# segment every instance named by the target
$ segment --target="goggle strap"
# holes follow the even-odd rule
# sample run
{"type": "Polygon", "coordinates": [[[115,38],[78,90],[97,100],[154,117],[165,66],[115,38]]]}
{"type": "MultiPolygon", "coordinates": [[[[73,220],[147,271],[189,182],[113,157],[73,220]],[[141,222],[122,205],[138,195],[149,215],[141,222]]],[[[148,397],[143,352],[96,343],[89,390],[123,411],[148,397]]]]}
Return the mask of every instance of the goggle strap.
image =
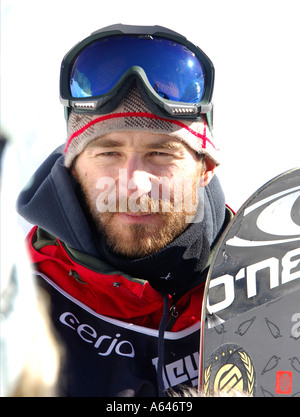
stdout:
{"type": "Polygon", "coordinates": [[[213,114],[213,108],[212,110],[205,114],[207,121],[208,126],[211,133],[212,135],[213,133],[213,117],[212,112],[213,114]]]}

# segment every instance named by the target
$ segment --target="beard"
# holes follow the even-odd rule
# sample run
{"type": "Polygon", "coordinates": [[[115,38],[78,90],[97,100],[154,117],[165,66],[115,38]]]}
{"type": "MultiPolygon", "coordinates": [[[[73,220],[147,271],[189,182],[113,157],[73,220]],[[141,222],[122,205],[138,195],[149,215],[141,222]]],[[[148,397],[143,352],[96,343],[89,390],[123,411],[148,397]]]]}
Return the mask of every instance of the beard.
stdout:
{"type": "Polygon", "coordinates": [[[124,211],[124,200],[122,200],[122,209],[120,209],[120,201],[113,202],[112,207],[105,201],[105,210],[101,209],[97,203],[97,197],[96,193],[86,186],[84,178],[82,178],[76,173],[77,180],[79,183],[85,199],[85,203],[97,232],[103,236],[110,250],[117,255],[129,259],[133,259],[142,258],[157,252],[173,241],[177,237],[188,227],[189,223],[186,219],[195,216],[198,203],[197,186],[193,187],[193,190],[191,198],[193,202],[189,207],[188,212],[184,207],[179,211],[173,198],[166,200],[159,198],[152,199],[148,194],[143,195],[136,200],[135,208],[138,206],[138,211],[129,209],[132,205],[129,198],[127,198],[126,211],[124,211]],[[151,214],[154,220],[146,223],[137,221],[130,224],[120,222],[117,214],[124,213],[136,214],[151,214]]]}
{"type": "Polygon", "coordinates": [[[105,238],[110,249],[117,255],[131,259],[141,258],[152,254],[158,251],[170,243],[186,229],[187,225],[184,217],[179,213],[169,212],[171,213],[159,213],[154,216],[160,216],[158,224],[147,225],[139,223],[126,225],[121,227],[117,222],[115,213],[103,213],[97,217],[93,216],[94,222],[96,222],[98,229],[105,238]]]}

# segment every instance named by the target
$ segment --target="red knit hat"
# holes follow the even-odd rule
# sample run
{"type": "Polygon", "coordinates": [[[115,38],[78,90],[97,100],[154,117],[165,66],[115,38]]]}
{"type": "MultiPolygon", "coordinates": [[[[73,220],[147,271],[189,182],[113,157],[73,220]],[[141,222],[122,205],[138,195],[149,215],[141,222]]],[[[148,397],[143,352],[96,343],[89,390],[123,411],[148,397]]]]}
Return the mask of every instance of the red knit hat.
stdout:
{"type": "Polygon", "coordinates": [[[219,152],[213,141],[212,134],[207,124],[205,116],[200,117],[197,121],[170,119],[160,117],[151,112],[141,96],[137,88],[133,88],[127,94],[113,112],[105,115],[86,114],[71,112],[68,121],[68,137],[65,149],[65,165],[67,168],[71,167],[74,158],[81,153],[90,142],[110,132],[119,131],[143,131],[160,134],[166,134],[181,140],[198,153],[204,153],[215,165],[219,165],[219,152]]]}

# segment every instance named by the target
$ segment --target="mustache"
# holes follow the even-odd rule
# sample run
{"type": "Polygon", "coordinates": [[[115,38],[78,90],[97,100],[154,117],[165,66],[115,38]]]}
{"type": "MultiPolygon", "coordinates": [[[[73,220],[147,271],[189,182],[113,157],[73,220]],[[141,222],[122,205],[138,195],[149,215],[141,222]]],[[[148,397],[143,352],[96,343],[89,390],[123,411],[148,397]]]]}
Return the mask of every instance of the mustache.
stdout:
{"type": "Polygon", "coordinates": [[[98,211],[102,213],[106,212],[115,213],[124,213],[128,212],[133,213],[165,213],[174,212],[176,206],[173,202],[168,199],[156,198],[150,197],[147,193],[137,198],[132,198],[123,196],[117,199],[115,198],[111,198],[108,196],[104,199],[97,198],[96,203],[96,207],[98,211]]]}

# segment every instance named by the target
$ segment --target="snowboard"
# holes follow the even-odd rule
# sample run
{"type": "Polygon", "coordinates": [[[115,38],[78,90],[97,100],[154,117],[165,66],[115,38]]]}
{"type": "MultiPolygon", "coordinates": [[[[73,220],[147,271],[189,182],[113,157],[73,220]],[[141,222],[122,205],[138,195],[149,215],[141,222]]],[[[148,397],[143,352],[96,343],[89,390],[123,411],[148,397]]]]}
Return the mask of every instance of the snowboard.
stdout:
{"type": "Polygon", "coordinates": [[[237,212],[224,232],[216,249],[208,275],[203,299],[200,343],[199,388],[203,396],[220,396],[243,395],[253,397],[300,397],[300,169],[293,169],[282,174],[268,182],[254,193],[237,212]]]}

